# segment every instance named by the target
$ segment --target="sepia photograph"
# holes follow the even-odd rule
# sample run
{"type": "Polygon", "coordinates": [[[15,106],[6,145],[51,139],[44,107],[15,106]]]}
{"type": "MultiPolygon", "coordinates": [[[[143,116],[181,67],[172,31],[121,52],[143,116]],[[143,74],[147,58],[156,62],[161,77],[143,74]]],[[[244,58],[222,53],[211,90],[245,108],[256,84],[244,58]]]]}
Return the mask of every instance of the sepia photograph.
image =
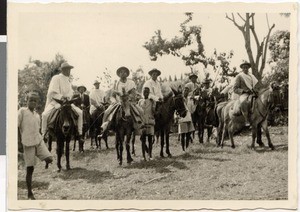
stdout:
{"type": "Polygon", "coordinates": [[[220,3],[216,4],[202,3],[177,4],[151,3],[86,3],[32,4],[8,3],[8,42],[8,113],[8,205],[10,209],[36,208],[41,209],[154,209],[201,209],[282,208],[295,209],[297,205],[296,157],[297,153],[297,38],[297,3],[272,4],[220,3]]]}

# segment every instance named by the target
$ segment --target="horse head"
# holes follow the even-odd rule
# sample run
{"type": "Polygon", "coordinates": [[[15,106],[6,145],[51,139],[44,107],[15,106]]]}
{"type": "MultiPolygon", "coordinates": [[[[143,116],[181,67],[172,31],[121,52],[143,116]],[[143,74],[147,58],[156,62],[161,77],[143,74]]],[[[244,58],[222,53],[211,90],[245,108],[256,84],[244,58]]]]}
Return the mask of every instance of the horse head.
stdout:
{"type": "Polygon", "coordinates": [[[177,114],[181,117],[185,117],[187,113],[187,110],[185,104],[184,98],[182,92],[183,90],[181,86],[179,86],[177,90],[172,89],[172,90],[174,94],[173,100],[174,102],[174,109],[175,109],[177,114]]]}
{"type": "Polygon", "coordinates": [[[57,124],[58,124],[57,129],[66,137],[70,135],[71,131],[74,126],[74,121],[72,117],[72,113],[75,113],[73,112],[71,104],[72,104],[78,99],[76,98],[75,98],[71,100],[64,100],[53,99],[57,102],[61,104],[61,107],[59,108],[60,112],[59,112],[57,124]]]}

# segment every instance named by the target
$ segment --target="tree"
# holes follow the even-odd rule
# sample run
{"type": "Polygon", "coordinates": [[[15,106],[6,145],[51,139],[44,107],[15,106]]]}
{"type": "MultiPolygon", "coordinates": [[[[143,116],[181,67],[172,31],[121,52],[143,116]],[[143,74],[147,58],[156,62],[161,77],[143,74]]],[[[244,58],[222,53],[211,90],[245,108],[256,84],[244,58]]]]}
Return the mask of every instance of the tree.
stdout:
{"type": "Polygon", "coordinates": [[[288,84],[289,68],[290,38],[290,32],[286,31],[276,31],[270,38],[269,51],[270,49],[270,57],[269,61],[268,61],[272,68],[272,72],[268,74],[265,78],[266,83],[267,82],[275,81],[281,84],[288,84]]]}
{"type": "Polygon", "coordinates": [[[209,57],[205,55],[204,46],[201,39],[202,27],[199,25],[189,25],[193,18],[193,13],[184,13],[187,19],[180,24],[180,31],[179,29],[180,36],[175,36],[169,40],[163,38],[161,30],[155,31],[155,35],[147,42],[142,46],[148,51],[150,56],[150,60],[155,61],[157,60],[159,56],[168,55],[172,55],[181,58],[184,62],[186,66],[190,67],[191,73],[195,69],[192,67],[200,63],[205,67],[209,65],[213,66],[214,71],[218,71],[218,75],[219,74],[225,77],[235,76],[237,74],[235,69],[230,68],[230,60],[233,56],[233,50],[228,53],[222,52],[219,53],[215,50],[213,55],[209,57]],[[188,54],[184,54],[182,50],[187,50],[188,47],[188,54]],[[218,70],[221,69],[221,72],[218,70]]]}
{"type": "Polygon", "coordinates": [[[239,18],[242,22],[244,24],[238,24],[235,18],[235,15],[232,13],[230,18],[226,13],[226,18],[231,21],[232,21],[235,26],[241,31],[244,38],[246,51],[251,65],[253,75],[257,77],[258,81],[262,79],[263,73],[265,66],[269,40],[272,29],[276,26],[275,25],[274,23],[270,28],[269,22],[267,14],[266,17],[268,28],[268,32],[266,36],[264,37],[262,41],[259,41],[257,33],[255,27],[255,13],[246,13],[245,17],[238,13],[237,14],[239,18]],[[256,46],[256,57],[253,53],[251,42],[252,37],[254,38],[256,46]]]}
{"type": "Polygon", "coordinates": [[[26,94],[31,91],[37,91],[40,97],[40,101],[37,107],[37,110],[40,114],[43,110],[46,102],[46,98],[47,92],[51,78],[55,75],[59,73],[59,68],[63,62],[67,62],[61,54],[56,54],[54,60],[50,62],[43,62],[39,60],[34,60],[31,58],[29,59],[29,63],[21,70],[18,71],[18,92],[19,106],[26,106],[26,94]]]}
{"type": "Polygon", "coordinates": [[[134,81],[137,87],[137,91],[141,93],[142,92],[142,88],[145,82],[145,78],[143,69],[141,68],[143,67],[139,67],[136,71],[131,71],[132,80],[134,81]]]}

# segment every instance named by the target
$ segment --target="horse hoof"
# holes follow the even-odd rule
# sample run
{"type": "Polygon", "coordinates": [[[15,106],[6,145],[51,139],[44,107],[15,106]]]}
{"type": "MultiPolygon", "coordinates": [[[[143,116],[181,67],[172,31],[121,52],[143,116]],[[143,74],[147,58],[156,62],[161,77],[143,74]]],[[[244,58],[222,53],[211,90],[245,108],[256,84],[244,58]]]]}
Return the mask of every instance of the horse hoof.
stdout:
{"type": "Polygon", "coordinates": [[[66,167],[67,170],[71,170],[71,167],[70,166],[66,166],[66,167]]]}
{"type": "Polygon", "coordinates": [[[172,158],[172,154],[168,154],[168,157],[171,158],[172,158]]]}
{"type": "Polygon", "coordinates": [[[122,166],[122,162],[120,160],[119,165],[122,166]]]}
{"type": "Polygon", "coordinates": [[[48,169],[49,165],[47,163],[45,166],[45,169],[48,169]]]}
{"type": "Polygon", "coordinates": [[[271,150],[275,150],[275,147],[273,145],[269,145],[269,146],[271,150]]]}
{"type": "Polygon", "coordinates": [[[235,145],[230,146],[233,148],[231,149],[235,149],[235,145]]]}
{"type": "Polygon", "coordinates": [[[58,169],[57,172],[60,173],[61,171],[61,169],[58,169]]]}
{"type": "Polygon", "coordinates": [[[252,145],[251,148],[253,150],[255,150],[255,146],[252,145]]]}
{"type": "Polygon", "coordinates": [[[29,194],[28,195],[28,200],[36,200],[33,194],[33,193],[29,194]]]}
{"type": "Polygon", "coordinates": [[[160,157],[162,158],[166,157],[162,154],[160,154],[160,157]]]}

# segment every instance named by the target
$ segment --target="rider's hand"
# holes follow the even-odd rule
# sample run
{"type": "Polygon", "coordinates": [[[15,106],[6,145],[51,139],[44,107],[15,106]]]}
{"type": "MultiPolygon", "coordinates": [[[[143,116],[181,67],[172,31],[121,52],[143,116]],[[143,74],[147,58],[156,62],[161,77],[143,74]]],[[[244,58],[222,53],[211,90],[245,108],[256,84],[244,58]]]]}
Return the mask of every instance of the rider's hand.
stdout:
{"type": "Polygon", "coordinates": [[[61,99],[64,104],[68,99],[67,97],[62,97],[61,99]]]}

